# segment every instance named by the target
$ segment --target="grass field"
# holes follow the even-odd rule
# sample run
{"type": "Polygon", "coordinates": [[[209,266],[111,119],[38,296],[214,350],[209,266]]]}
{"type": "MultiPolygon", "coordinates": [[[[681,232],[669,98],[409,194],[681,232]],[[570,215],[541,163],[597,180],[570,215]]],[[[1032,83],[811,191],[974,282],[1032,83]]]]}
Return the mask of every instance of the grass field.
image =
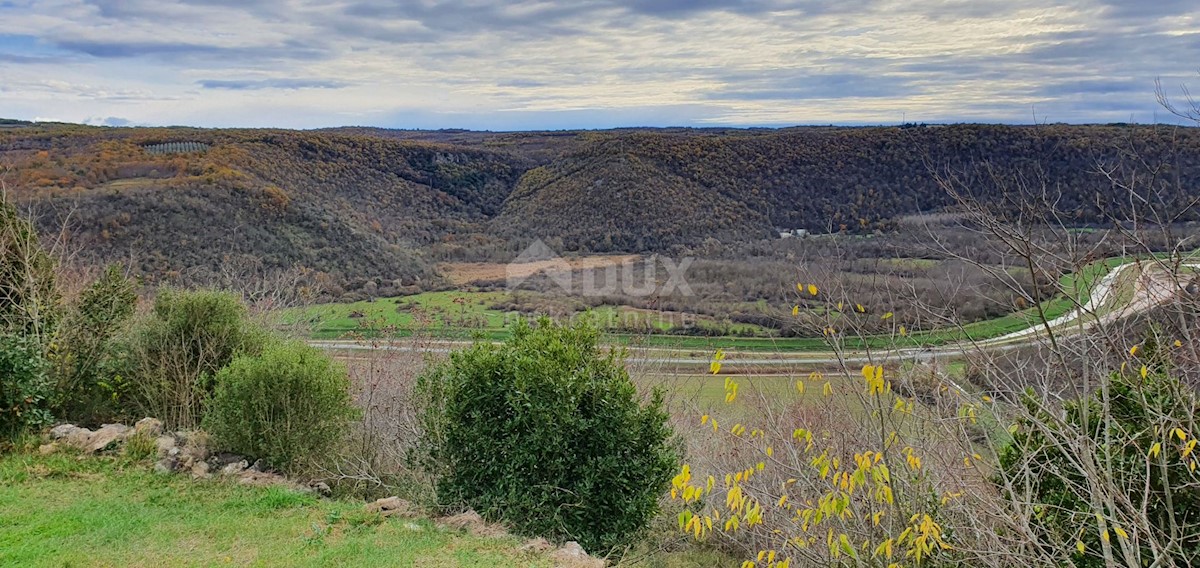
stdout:
{"type": "MultiPolygon", "coordinates": [[[[352,303],[318,305],[290,310],[281,314],[284,323],[311,327],[315,339],[334,339],[357,333],[369,335],[389,326],[392,334],[403,337],[419,328],[423,333],[445,338],[503,340],[507,335],[506,326],[520,315],[496,310],[491,307],[509,298],[506,292],[448,291],[352,303]]],[[[1038,323],[1042,314],[1049,319],[1060,317],[1086,301],[1097,280],[1117,266],[1132,261],[1134,257],[1116,257],[1089,264],[1083,271],[1063,276],[1059,285],[1069,293],[1042,302],[1042,312],[1033,307],[988,320],[941,329],[865,337],[845,337],[842,346],[849,349],[935,346],[967,340],[980,341],[1022,330],[1038,323]]],[[[743,324],[730,327],[736,335],[713,337],[662,333],[681,323],[682,314],[663,314],[615,306],[601,306],[591,310],[592,316],[606,328],[615,329],[616,321],[658,331],[654,333],[610,333],[609,340],[617,344],[696,350],[735,349],[745,351],[828,351],[831,347],[825,337],[772,337],[766,328],[743,324]],[[738,333],[758,335],[749,338],[738,333]]],[[[694,323],[703,326],[717,324],[710,318],[699,318],[694,323]]],[[[896,262],[933,262],[920,259],[900,259],[896,262]]],[[[560,305],[568,300],[554,298],[560,305]]],[[[577,306],[564,311],[582,310],[577,306]]]]}
{"type": "MultiPolygon", "coordinates": [[[[0,567],[110,566],[115,567],[207,566],[291,567],[295,566],[548,567],[553,564],[544,556],[516,551],[522,540],[516,537],[490,538],[442,528],[427,520],[388,519],[364,512],[360,502],[321,499],[288,489],[240,486],[226,481],[192,481],[188,476],[154,474],[149,464],[118,457],[85,457],[64,452],[45,456],[28,453],[0,456],[0,567]]],[[[670,567],[722,565],[721,558],[702,550],[654,555],[650,565],[670,567]]]]}
{"type": "MultiPolygon", "coordinates": [[[[518,313],[498,310],[492,307],[511,298],[508,292],[443,291],[349,303],[315,305],[285,311],[280,318],[289,326],[301,325],[311,327],[315,339],[331,339],[354,333],[371,333],[391,326],[400,337],[415,328],[444,337],[469,337],[475,335],[498,339],[507,336],[505,328],[523,315],[518,313]]],[[[585,310],[583,303],[571,299],[545,296],[545,302],[560,313],[581,314],[586,312],[604,328],[614,328],[618,326],[649,329],[663,332],[688,323],[701,326],[714,326],[718,324],[713,318],[672,312],[658,312],[623,306],[601,306],[585,310]]],[[[755,333],[766,335],[770,330],[750,324],[730,324],[729,329],[735,333],[755,333]]],[[[540,299],[541,294],[521,293],[540,299]]]]}

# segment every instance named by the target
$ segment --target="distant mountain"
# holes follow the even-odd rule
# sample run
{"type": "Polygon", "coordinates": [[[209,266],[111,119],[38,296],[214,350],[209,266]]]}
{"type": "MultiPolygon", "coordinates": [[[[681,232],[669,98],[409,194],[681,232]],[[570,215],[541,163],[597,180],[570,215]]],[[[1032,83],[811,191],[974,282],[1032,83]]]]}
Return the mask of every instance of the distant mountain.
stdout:
{"type": "Polygon", "coordinates": [[[133,258],[141,273],[159,278],[203,266],[216,271],[231,258],[254,257],[273,267],[303,266],[321,272],[346,290],[386,290],[438,282],[431,263],[446,259],[508,258],[537,236],[561,251],[664,251],[698,245],[709,239],[727,242],[775,238],[777,228],[803,228],[815,233],[888,230],[898,216],[941,209],[953,202],[930,172],[951,170],[968,181],[974,195],[1001,213],[1018,210],[1028,193],[1046,191],[1056,198],[1061,222],[1096,225],[1124,218],[1137,199],[1098,172],[1113,165],[1137,163],[1155,175],[1136,180],[1138,191],[1159,191],[1178,220],[1196,220],[1194,188],[1200,186],[1200,134],[1196,129],[1140,126],[1033,126],[961,125],[922,127],[743,129],[636,129],[548,132],[409,131],[353,127],[312,131],[165,128],[102,128],[71,125],[24,124],[0,130],[0,164],[11,166],[4,179],[17,200],[34,210],[46,231],[66,223],[77,246],[96,261],[133,258]]]}

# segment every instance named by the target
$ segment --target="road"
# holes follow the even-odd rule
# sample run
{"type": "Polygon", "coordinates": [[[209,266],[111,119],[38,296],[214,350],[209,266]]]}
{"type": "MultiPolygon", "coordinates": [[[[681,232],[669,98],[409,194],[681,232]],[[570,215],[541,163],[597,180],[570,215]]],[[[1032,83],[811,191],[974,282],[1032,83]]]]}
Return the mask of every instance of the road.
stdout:
{"type": "MultiPolygon", "coordinates": [[[[937,347],[844,351],[782,351],[774,353],[727,351],[728,355],[722,366],[723,373],[756,372],[765,368],[818,368],[902,360],[927,360],[959,357],[969,352],[1009,350],[1046,340],[1048,326],[1059,338],[1081,333],[1098,325],[1105,325],[1162,304],[1179,294],[1182,289],[1178,278],[1166,272],[1154,263],[1142,261],[1124,264],[1114,268],[1097,282],[1087,302],[1073,310],[1044,324],[1039,323],[1029,328],[986,340],[961,342],[937,347]],[[1128,291],[1118,284],[1131,271],[1137,271],[1131,297],[1123,305],[1113,306],[1120,300],[1118,294],[1128,291]]],[[[379,350],[419,353],[445,353],[467,346],[471,342],[447,340],[424,340],[420,346],[401,340],[393,343],[381,342],[376,344],[352,341],[309,341],[311,345],[328,350],[354,353],[379,350]]],[[[632,366],[694,366],[706,370],[711,353],[696,350],[657,348],[630,348],[627,362],[632,366]]],[[[1190,269],[1200,269],[1198,263],[1183,265],[1190,269]]]]}

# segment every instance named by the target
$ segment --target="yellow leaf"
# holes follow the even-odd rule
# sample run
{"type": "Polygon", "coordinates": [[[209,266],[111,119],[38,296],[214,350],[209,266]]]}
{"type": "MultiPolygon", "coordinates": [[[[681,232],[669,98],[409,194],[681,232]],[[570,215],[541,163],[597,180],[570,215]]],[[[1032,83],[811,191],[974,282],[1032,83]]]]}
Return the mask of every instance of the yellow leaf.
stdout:
{"type": "Polygon", "coordinates": [[[1183,346],[1182,342],[1179,340],[1175,340],[1174,342],[1174,346],[1177,348],[1179,348],[1183,346]]]}
{"type": "Polygon", "coordinates": [[[1143,365],[1140,370],[1140,374],[1143,379],[1146,379],[1148,375],[1148,367],[1144,365],[1143,365]]]}
{"type": "Polygon", "coordinates": [[[826,382],[824,385],[823,390],[823,394],[824,396],[828,396],[832,395],[833,391],[832,387],[830,382],[826,382]]]}
{"type": "Polygon", "coordinates": [[[797,380],[796,383],[796,387],[799,393],[803,395],[805,388],[804,382],[801,380],[797,380]]]}
{"type": "Polygon", "coordinates": [[[866,310],[862,304],[856,304],[856,310],[860,313],[865,313],[866,310]]]}
{"type": "Polygon", "coordinates": [[[1077,541],[1076,544],[1076,548],[1079,554],[1083,554],[1086,552],[1086,548],[1085,544],[1081,541],[1077,541]]]}
{"type": "Polygon", "coordinates": [[[1152,445],[1152,446],[1148,454],[1151,458],[1158,456],[1161,450],[1161,443],[1157,442],[1152,445]]]}
{"type": "Polygon", "coordinates": [[[1187,436],[1186,432],[1180,428],[1176,428],[1171,432],[1181,441],[1186,440],[1187,436]]]}
{"type": "Polygon", "coordinates": [[[881,320],[886,320],[892,318],[894,314],[892,313],[894,312],[888,312],[881,316],[881,320]]]}
{"type": "Polygon", "coordinates": [[[792,315],[796,317],[799,313],[799,306],[795,305],[792,310],[792,315]]]}
{"type": "Polygon", "coordinates": [[[808,291],[811,296],[817,296],[818,294],[818,287],[814,284],[809,284],[807,288],[808,291]]]}
{"type": "Polygon", "coordinates": [[[1114,527],[1114,531],[1117,535],[1119,537],[1123,539],[1128,539],[1128,533],[1120,527],[1114,527]]]}
{"type": "Polygon", "coordinates": [[[907,332],[906,327],[902,325],[899,329],[899,335],[902,336],[906,336],[907,332]]]}
{"type": "Polygon", "coordinates": [[[1137,356],[1140,350],[1140,346],[1138,345],[1134,345],[1129,351],[1131,356],[1137,356]]]}

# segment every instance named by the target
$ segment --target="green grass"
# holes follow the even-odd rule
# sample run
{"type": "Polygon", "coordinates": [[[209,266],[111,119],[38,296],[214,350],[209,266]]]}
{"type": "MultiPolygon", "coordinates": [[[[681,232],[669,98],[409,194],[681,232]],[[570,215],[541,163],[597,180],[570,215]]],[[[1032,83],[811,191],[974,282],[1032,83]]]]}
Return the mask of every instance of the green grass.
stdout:
{"type": "Polygon", "coordinates": [[[428,521],[389,520],[363,512],[361,503],[322,500],[287,489],[247,487],[219,481],[192,482],[187,476],[153,474],[146,463],[63,454],[40,456],[17,454],[0,458],[0,566],[349,566],[550,566],[547,560],[515,552],[520,541],[514,537],[500,539],[482,538],[438,528],[428,521]]]}
{"type": "MultiPolygon", "coordinates": [[[[385,326],[394,326],[394,335],[400,338],[411,334],[415,328],[439,338],[503,340],[509,336],[505,326],[513,316],[488,307],[508,298],[508,292],[478,292],[452,291],[426,293],[411,296],[345,304],[326,304],[284,311],[283,320],[290,324],[305,322],[313,326],[315,339],[334,339],[358,332],[369,337],[385,326]],[[425,313],[431,318],[423,325],[413,314],[425,313]],[[366,317],[350,318],[351,312],[359,312],[366,317]]],[[[1042,313],[1032,307],[994,318],[957,327],[869,337],[846,337],[842,346],[849,349],[935,346],[968,340],[979,341],[998,337],[1037,325],[1043,313],[1048,320],[1060,317],[1086,301],[1097,280],[1117,266],[1132,261],[1134,256],[1108,258],[1088,265],[1079,272],[1063,276],[1058,284],[1068,293],[1045,301],[1041,304],[1042,313]]],[[[614,344],[689,350],[714,350],[720,348],[762,352],[796,351],[825,352],[831,348],[824,337],[771,337],[771,331],[759,326],[736,324],[730,327],[731,332],[758,336],[690,336],[661,333],[628,334],[610,333],[607,338],[614,344]]],[[[672,324],[631,308],[616,306],[601,306],[591,310],[598,321],[609,323],[623,317],[625,321],[644,321],[660,332],[670,331],[672,324]]],[[[892,259],[899,265],[926,265],[927,259],[892,259]]],[[[701,325],[716,325],[712,319],[701,319],[701,325]]],[[[569,299],[557,298],[547,300],[569,303],[569,299]]]]}
{"type": "MultiPolygon", "coordinates": [[[[251,487],[220,480],[192,481],[189,476],[154,474],[148,462],[108,456],[96,457],[63,452],[45,456],[27,453],[0,455],[0,567],[143,566],[236,566],[291,567],[296,566],[551,567],[547,557],[516,551],[523,539],[478,537],[460,531],[440,528],[428,520],[388,519],[364,511],[362,502],[323,499],[281,487],[251,487]]],[[[649,565],[667,567],[731,565],[732,561],[697,546],[675,552],[641,551],[639,557],[649,556],[649,565]]]]}
{"type": "MultiPolygon", "coordinates": [[[[349,303],[315,305],[283,311],[280,319],[287,326],[303,325],[312,326],[314,339],[333,339],[356,333],[371,336],[386,328],[394,328],[393,334],[402,337],[411,334],[414,329],[442,338],[467,338],[475,336],[499,340],[507,337],[507,327],[519,316],[513,312],[505,312],[491,307],[510,299],[510,292],[443,291],[349,303]]],[[[587,310],[604,328],[619,324],[665,332],[683,323],[684,315],[670,312],[659,313],[622,306],[603,305],[587,310]]],[[[562,311],[580,314],[585,312],[585,305],[575,299],[524,292],[526,296],[562,311]]],[[[729,325],[729,332],[767,334],[771,331],[758,325],[733,323],[729,325]]],[[[712,317],[700,317],[695,320],[699,326],[708,327],[719,325],[712,317]]]]}

